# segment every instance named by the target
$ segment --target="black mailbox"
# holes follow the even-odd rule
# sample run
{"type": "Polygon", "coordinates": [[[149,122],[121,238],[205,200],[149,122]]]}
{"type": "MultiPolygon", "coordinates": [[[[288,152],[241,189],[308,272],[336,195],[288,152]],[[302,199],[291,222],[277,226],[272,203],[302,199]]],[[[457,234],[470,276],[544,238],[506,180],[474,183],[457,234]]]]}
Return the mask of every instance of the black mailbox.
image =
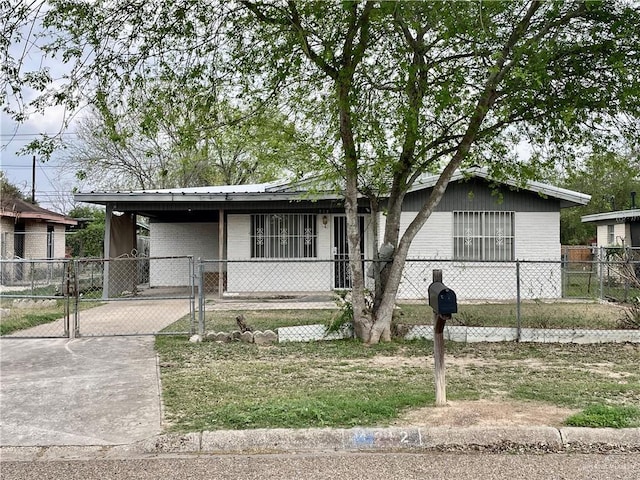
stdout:
{"type": "Polygon", "coordinates": [[[429,305],[431,306],[435,313],[443,315],[449,315],[457,312],[457,300],[455,292],[446,286],[441,282],[434,282],[428,287],[429,299],[429,305]]]}

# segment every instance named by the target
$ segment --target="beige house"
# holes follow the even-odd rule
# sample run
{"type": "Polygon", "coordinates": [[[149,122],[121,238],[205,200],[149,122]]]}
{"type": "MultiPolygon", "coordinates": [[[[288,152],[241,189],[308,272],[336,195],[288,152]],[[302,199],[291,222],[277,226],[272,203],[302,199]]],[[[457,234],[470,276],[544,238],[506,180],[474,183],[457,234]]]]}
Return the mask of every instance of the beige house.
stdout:
{"type": "Polygon", "coordinates": [[[2,259],[53,259],[65,257],[65,230],[67,226],[72,226],[77,224],[76,220],[51,211],[17,198],[3,196],[0,202],[0,253],[2,259]]]}
{"type": "Polygon", "coordinates": [[[583,223],[595,223],[597,227],[597,247],[604,247],[616,246],[623,247],[640,247],[640,209],[634,209],[595,214],[587,215],[580,218],[583,223]]]}

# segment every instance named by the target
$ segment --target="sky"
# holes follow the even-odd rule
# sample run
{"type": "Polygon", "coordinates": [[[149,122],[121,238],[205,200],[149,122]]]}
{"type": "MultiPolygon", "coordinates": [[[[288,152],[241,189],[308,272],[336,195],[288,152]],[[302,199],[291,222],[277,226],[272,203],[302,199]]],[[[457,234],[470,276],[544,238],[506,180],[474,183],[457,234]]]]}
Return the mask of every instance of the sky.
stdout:
{"type": "MultiPolygon", "coordinates": [[[[30,197],[32,188],[33,154],[19,153],[27,144],[43,134],[57,134],[62,127],[65,112],[63,107],[49,107],[41,114],[32,114],[23,124],[17,124],[3,110],[0,114],[0,167],[9,181],[30,197]]],[[[50,160],[43,163],[41,158],[36,158],[35,179],[35,196],[40,206],[63,213],[73,207],[70,202],[72,198],[71,191],[75,184],[73,172],[64,171],[60,152],[54,152],[50,160]]],[[[44,57],[37,45],[36,35],[38,31],[37,27],[30,31],[29,43],[12,41],[8,51],[15,58],[22,58],[21,65],[23,71],[34,71],[44,67],[49,68],[53,78],[61,78],[67,68],[61,61],[44,57]],[[24,44],[31,44],[26,49],[24,44]]],[[[62,137],[67,140],[73,137],[73,127],[63,132],[62,137]]],[[[25,91],[23,94],[27,102],[36,97],[34,92],[25,91]]],[[[7,101],[10,106],[15,105],[15,99],[8,95],[7,101]]]]}
{"type": "MultiPolygon", "coordinates": [[[[63,115],[60,109],[51,108],[43,115],[34,116],[25,123],[18,125],[3,112],[1,118],[0,147],[0,167],[9,181],[20,189],[26,195],[31,196],[32,186],[33,155],[20,153],[20,150],[42,133],[54,134],[59,131],[63,121],[63,115]]],[[[36,156],[35,179],[35,196],[40,206],[56,211],[61,211],[70,207],[71,191],[75,183],[73,173],[64,170],[60,152],[55,152],[49,161],[43,163],[41,157],[36,156]]],[[[63,134],[63,138],[68,139],[74,134],[70,131],[63,134]]]]}

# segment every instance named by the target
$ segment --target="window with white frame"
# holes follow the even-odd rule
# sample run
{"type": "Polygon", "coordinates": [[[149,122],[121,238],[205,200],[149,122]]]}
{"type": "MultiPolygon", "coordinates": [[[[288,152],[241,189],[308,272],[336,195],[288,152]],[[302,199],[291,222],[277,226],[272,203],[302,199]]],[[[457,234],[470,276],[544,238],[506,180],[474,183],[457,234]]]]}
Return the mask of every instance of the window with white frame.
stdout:
{"type": "Polygon", "coordinates": [[[487,260],[510,261],[514,259],[514,212],[488,211],[473,212],[465,211],[455,211],[454,216],[454,260],[487,260]]]}
{"type": "Polygon", "coordinates": [[[612,245],[616,243],[615,240],[615,225],[611,224],[607,226],[607,243],[608,245],[612,245]]]}
{"type": "Polygon", "coordinates": [[[317,238],[316,215],[312,214],[252,214],[251,219],[251,258],[315,258],[317,254],[317,238]]]}

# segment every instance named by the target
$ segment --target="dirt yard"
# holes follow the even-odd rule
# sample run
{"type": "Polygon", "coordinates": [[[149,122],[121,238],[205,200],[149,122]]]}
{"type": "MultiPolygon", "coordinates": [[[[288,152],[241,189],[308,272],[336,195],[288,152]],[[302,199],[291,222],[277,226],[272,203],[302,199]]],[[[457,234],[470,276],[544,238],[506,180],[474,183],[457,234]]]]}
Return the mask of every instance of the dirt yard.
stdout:
{"type": "Polygon", "coordinates": [[[449,401],[446,407],[428,407],[410,411],[393,424],[399,426],[442,426],[453,427],[488,426],[561,426],[565,419],[578,411],[546,405],[541,405],[529,402],[519,402],[502,399],[494,400],[462,401],[449,401]]]}

